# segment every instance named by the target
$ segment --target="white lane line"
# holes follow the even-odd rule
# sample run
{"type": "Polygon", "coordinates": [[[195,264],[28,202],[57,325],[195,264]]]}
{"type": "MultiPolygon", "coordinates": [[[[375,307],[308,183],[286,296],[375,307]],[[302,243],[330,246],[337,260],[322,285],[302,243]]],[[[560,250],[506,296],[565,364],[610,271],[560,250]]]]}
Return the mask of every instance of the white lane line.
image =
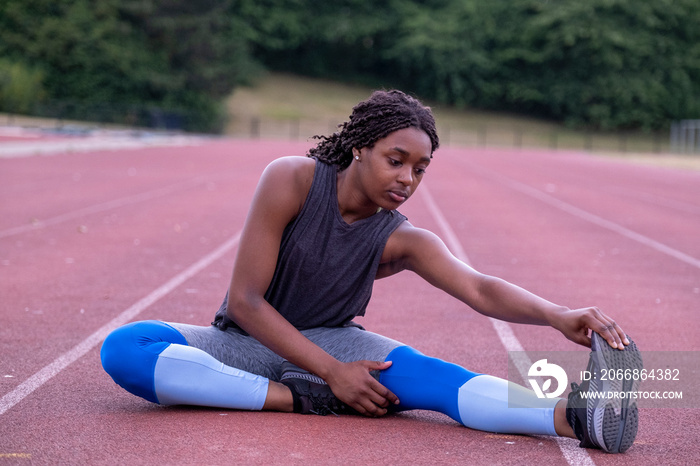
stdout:
{"type": "MultiPolygon", "coordinates": [[[[434,219],[439,226],[447,246],[457,258],[469,265],[469,260],[456,234],[442,213],[424,182],[419,189],[428,208],[434,219]]],[[[522,352],[516,355],[518,359],[515,364],[523,381],[528,379],[528,369],[533,363],[525,353],[522,345],[514,334],[510,325],[506,322],[488,317],[507,352],[522,352]]],[[[585,449],[577,447],[577,442],[567,438],[553,437],[569,465],[596,466],[585,449]]]]}
{"type": "Polygon", "coordinates": [[[58,224],[68,220],[109,210],[165,196],[179,190],[191,188],[204,183],[205,177],[201,176],[189,180],[173,184],[157,189],[121,198],[87,207],[56,216],[45,220],[39,220],[32,224],[22,225],[4,230],[0,230],[0,238],[3,238],[58,224]]]}
{"type": "Polygon", "coordinates": [[[676,210],[680,212],[696,215],[700,215],[700,207],[686,202],[667,198],[660,196],[617,187],[610,188],[605,188],[604,191],[614,195],[619,195],[645,202],[658,206],[676,210]]]}
{"type": "Polygon", "coordinates": [[[700,260],[646,236],[572,205],[527,185],[504,176],[485,168],[470,164],[470,169],[481,172],[484,175],[507,186],[512,189],[520,192],[550,205],[570,214],[594,224],[617,233],[627,238],[649,247],[657,251],[679,260],[700,269],[700,260]]]}
{"type": "Polygon", "coordinates": [[[154,303],[168,294],[184,282],[204,269],[238,244],[241,233],[239,232],[217,248],[128,308],[77,345],[34,374],[0,399],[0,416],[6,412],[67,367],[98,345],[113,330],[129,322],[154,303]]]}
{"type": "Polygon", "coordinates": [[[442,213],[427,187],[424,183],[419,191],[428,207],[434,219],[442,231],[446,244],[455,256],[467,264],[470,264],[469,259],[455,233],[442,213]]]}

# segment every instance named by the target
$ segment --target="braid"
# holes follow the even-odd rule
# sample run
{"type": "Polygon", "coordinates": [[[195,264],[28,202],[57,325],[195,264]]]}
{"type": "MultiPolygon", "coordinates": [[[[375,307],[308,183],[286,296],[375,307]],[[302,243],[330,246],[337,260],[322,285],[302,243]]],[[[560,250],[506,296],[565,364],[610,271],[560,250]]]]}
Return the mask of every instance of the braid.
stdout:
{"type": "Polygon", "coordinates": [[[439,147],[439,141],[433,116],[430,108],[422,105],[418,100],[398,90],[376,91],[369,98],[354,107],[348,121],[339,125],[340,131],[336,132],[329,136],[313,136],[320,141],[315,148],[310,149],[307,155],[338,166],[340,171],[346,168],[351,164],[352,148],[372,147],[375,142],[398,130],[410,127],[415,127],[427,133],[431,141],[431,155],[439,147]]]}

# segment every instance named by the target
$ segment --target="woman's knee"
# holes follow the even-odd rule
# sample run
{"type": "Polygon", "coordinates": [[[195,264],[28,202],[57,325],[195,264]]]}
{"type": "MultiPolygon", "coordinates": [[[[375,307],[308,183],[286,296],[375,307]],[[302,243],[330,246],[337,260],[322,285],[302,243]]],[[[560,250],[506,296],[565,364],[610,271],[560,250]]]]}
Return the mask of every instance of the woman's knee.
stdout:
{"type": "Polygon", "coordinates": [[[408,346],[401,346],[392,351],[385,360],[392,361],[392,366],[381,372],[380,382],[397,395],[401,401],[401,409],[428,409],[442,412],[449,415],[459,421],[459,415],[457,400],[459,390],[466,382],[479,374],[470,371],[458,365],[435,358],[427,356],[408,346]]]}
{"type": "Polygon", "coordinates": [[[101,349],[100,355],[103,368],[112,378],[119,385],[131,393],[150,401],[158,403],[154,386],[154,373],[156,362],[160,353],[172,343],[187,345],[185,338],[176,330],[163,322],[155,321],[142,321],[128,324],[113,331],[105,340],[101,349]]]}

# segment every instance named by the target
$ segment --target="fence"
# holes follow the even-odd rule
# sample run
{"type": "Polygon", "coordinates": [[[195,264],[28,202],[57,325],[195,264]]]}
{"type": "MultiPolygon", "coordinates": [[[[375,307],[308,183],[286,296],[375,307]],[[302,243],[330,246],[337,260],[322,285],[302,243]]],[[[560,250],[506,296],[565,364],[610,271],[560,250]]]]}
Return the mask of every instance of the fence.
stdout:
{"type": "MultiPolygon", "coordinates": [[[[650,153],[700,153],[700,120],[683,120],[672,124],[670,134],[666,132],[645,133],[641,132],[611,132],[579,131],[551,124],[501,124],[492,122],[464,124],[457,124],[453,121],[441,121],[438,116],[438,128],[442,146],[494,146],[524,148],[542,148],[576,150],[595,152],[650,153]]],[[[253,116],[233,116],[224,129],[224,135],[257,139],[275,139],[308,140],[315,135],[328,135],[338,130],[338,120],[302,118],[280,118],[253,116]]],[[[180,114],[164,112],[156,108],[140,107],[131,112],[118,112],[120,116],[131,114],[132,120],[122,121],[108,113],[92,120],[121,125],[162,129],[179,129],[186,117],[180,114]]],[[[60,127],[67,123],[79,123],[66,119],[70,116],[75,116],[75,108],[68,112],[63,106],[52,119],[46,119],[39,126],[48,126],[60,127]]],[[[0,124],[37,125],[32,118],[18,115],[2,115],[0,119],[0,124]]]]}
{"type": "MultiPolygon", "coordinates": [[[[641,132],[605,132],[579,131],[552,125],[547,126],[487,123],[468,126],[442,122],[438,120],[438,129],[442,146],[494,146],[523,148],[530,147],[592,151],[606,151],[638,153],[664,153],[670,151],[668,132],[645,133],[641,132]]],[[[315,135],[327,135],[337,131],[338,121],[319,119],[298,119],[265,118],[257,116],[233,117],[225,131],[227,135],[246,138],[306,140],[315,135]]]]}
{"type": "Polygon", "coordinates": [[[670,140],[671,151],[679,153],[700,153],[700,120],[682,120],[678,122],[675,122],[671,125],[670,140]]]}
{"type": "Polygon", "coordinates": [[[181,110],[163,108],[153,105],[110,102],[94,103],[52,100],[35,105],[30,115],[24,115],[4,114],[4,118],[0,118],[0,124],[3,120],[10,124],[20,121],[33,120],[37,122],[44,120],[43,124],[36,123],[44,127],[52,125],[57,128],[67,124],[81,124],[85,126],[111,126],[116,125],[121,127],[178,131],[191,131],[220,132],[224,125],[224,118],[217,113],[199,109],[181,110]]]}

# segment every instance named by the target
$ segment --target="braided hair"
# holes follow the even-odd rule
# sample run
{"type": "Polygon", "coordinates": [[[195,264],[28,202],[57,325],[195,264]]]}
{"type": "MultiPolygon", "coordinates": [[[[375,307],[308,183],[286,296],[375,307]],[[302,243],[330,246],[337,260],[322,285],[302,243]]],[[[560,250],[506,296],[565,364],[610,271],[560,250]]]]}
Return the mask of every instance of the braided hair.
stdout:
{"type": "Polygon", "coordinates": [[[328,136],[313,136],[320,141],[315,148],[310,149],[307,155],[316,158],[327,163],[337,165],[339,170],[343,170],[351,164],[353,147],[359,149],[366,147],[371,148],[375,142],[400,129],[414,127],[424,131],[429,137],[431,141],[431,155],[439,146],[439,140],[433,115],[430,108],[422,105],[418,100],[398,90],[376,91],[366,100],[356,105],[348,121],[339,125],[340,131],[328,136]]]}

